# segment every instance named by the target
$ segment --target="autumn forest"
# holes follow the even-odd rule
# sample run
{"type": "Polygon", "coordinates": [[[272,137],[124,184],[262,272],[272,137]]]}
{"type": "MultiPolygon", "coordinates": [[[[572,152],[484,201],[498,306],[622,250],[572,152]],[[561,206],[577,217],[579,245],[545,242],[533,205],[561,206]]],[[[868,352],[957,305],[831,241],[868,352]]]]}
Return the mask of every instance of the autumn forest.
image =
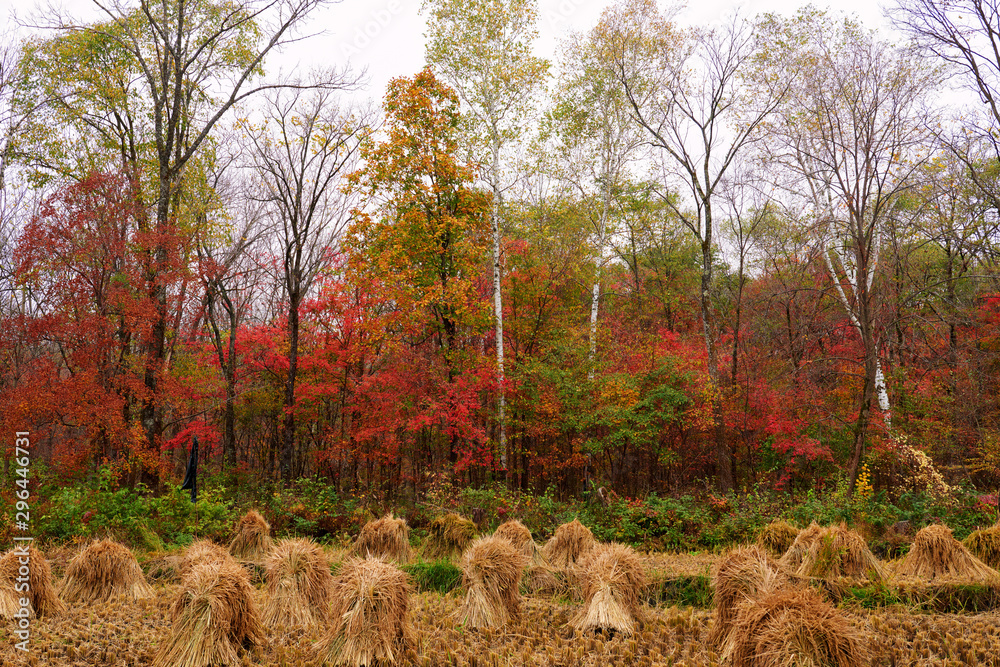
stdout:
{"type": "Polygon", "coordinates": [[[616,0],[590,30],[567,36],[554,54],[537,53],[538,9],[534,0],[425,0],[426,61],[377,92],[354,70],[338,67],[294,78],[269,69],[271,56],[306,33],[320,0],[143,0],[105,3],[101,20],[80,25],[55,14],[47,25],[5,35],[0,52],[0,433],[31,432],[38,461],[69,484],[106,470],[124,488],[178,485],[196,435],[203,469],[284,484],[315,477],[337,489],[393,499],[420,499],[443,475],[464,488],[491,484],[567,498],[598,488],[629,498],[709,489],[895,488],[905,484],[962,484],[988,494],[1000,480],[1000,86],[998,15],[971,1],[896,0],[889,36],[836,12],[807,7],[792,15],[735,16],[704,27],[685,27],[656,0],[616,0]]]}

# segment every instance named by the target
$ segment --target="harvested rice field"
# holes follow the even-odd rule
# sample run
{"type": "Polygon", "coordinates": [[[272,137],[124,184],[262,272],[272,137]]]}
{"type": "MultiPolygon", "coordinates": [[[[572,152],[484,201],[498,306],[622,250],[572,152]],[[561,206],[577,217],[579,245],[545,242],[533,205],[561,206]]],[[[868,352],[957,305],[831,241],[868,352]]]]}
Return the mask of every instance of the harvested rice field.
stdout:
{"type": "MultiPolygon", "coordinates": [[[[720,656],[707,644],[713,621],[712,608],[649,603],[649,594],[643,606],[643,621],[633,637],[573,633],[570,622],[584,604],[565,596],[525,596],[519,619],[501,629],[467,630],[458,624],[464,597],[460,586],[450,593],[418,592],[410,597],[410,615],[415,643],[398,664],[417,667],[474,666],[594,666],[721,665],[720,656]]],[[[59,667],[124,666],[151,666],[158,650],[171,634],[171,603],[181,587],[174,576],[152,581],[155,595],[149,599],[118,598],[107,603],[74,603],[61,615],[32,620],[31,652],[25,656],[14,650],[9,622],[0,631],[0,665],[33,665],[59,667]]],[[[839,609],[867,640],[873,665],[994,665],[1000,655],[1000,611],[956,614],[923,613],[908,602],[870,611],[845,601],[839,609]]],[[[323,638],[323,629],[286,626],[280,623],[265,628],[266,640],[261,646],[240,652],[241,664],[281,667],[317,666],[321,664],[311,648],[323,638]]],[[[671,577],[704,578],[719,556],[643,555],[643,560],[654,586],[671,577]]],[[[258,607],[263,608],[267,588],[259,579],[254,590],[258,607]]],[[[52,566],[61,585],[65,566],[57,561],[52,566]]],[[[144,563],[147,573],[162,565],[162,558],[144,563]]]]}

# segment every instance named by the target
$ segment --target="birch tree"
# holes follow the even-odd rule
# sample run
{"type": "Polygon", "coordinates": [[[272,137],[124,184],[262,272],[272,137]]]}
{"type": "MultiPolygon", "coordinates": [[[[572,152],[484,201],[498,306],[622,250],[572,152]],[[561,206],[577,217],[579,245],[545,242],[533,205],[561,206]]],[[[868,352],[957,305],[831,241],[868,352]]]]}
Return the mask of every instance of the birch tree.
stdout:
{"type": "Polygon", "coordinates": [[[884,226],[899,196],[913,186],[915,173],[927,158],[932,117],[926,99],[936,82],[937,72],[912,50],[885,42],[850,20],[838,20],[813,10],[804,10],[787,22],[771,15],[767,22],[772,57],[767,76],[777,78],[795,74],[791,91],[772,130],[779,146],[777,160],[793,173],[793,191],[811,211],[820,250],[831,279],[832,291],[861,340],[864,382],[853,430],[854,445],[849,470],[849,494],[853,492],[866,444],[873,404],[876,400],[887,428],[891,426],[891,406],[879,352],[882,336],[879,320],[880,301],[877,280],[884,226]]]}
{"type": "Polygon", "coordinates": [[[502,236],[503,194],[512,184],[508,173],[507,151],[523,133],[522,126],[529,114],[533,99],[540,91],[548,69],[548,61],[532,55],[532,45],[537,36],[538,11],[536,0],[425,0],[422,10],[428,13],[428,23],[426,55],[428,64],[457,92],[464,110],[466,137],[474,161],[482,165],[481,177],[493,194],[491,217],[493,277],[493,299],[495,326],[498,396],[497,407],[501,464],[509,470],[511,454],[506,435],[506,417],[502,284],[502,236]]]}
{"type": "Polygon", "coordinates": [[[629,163],[635,159],[644,140],[642,128],[632,121],[629,103],[609,64],[610,43],[601,25],[586,34],[573,34],[565,44],[556,106],[552,113],[558,139],[557,150],[561,158],[560,176],[571,185],[582,198],[596,197],[596,207],[591,216],[596,237],[595,270],[591,294],[589,330],[588,378],[593,381],[596,350],[602,271],[609,258],[609,224],[614,205],[613,199],[621,188],[629,163]]]}

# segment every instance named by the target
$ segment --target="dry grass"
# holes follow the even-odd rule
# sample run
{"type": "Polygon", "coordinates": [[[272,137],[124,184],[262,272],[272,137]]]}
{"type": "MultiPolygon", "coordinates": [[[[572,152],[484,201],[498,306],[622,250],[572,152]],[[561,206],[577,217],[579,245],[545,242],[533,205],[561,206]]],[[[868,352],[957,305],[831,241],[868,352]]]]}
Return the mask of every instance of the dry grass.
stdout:
{"type": "Polygon", "coordinates": [[[975,531],[968,536],[963,542],[964,546],[974,555],[989,566],[995,569],[1000,568],[1000,523],[988,528],[975,531]]]}
{"type": "Polygon", "coordinates": [[[529,560],[506,539],[491,536],[477,539],[463,554],[461,566],[466,594],[460,617],[465,626],[473,628],[487,628],[502,627],[519,619],[521,604],[519,585],[524,570],[529,560]]]}
{"type": "Polygon", "coordinates": [[[587,552],[597,544],[591,530],[575,519],[573,521],[560,525],[545,545],[542,553],[547,562],[558,568],[566,568],[577,564],[587,552]]]}
{"type": "Polygon", "coordinates": [[[783,589],[773,592],[757,601],[747,601],[740,606],[731,631],[722,650],[722,662],[735,667],[796,667],[802,665],[841,667],[858,667],[869,664],[866,642],[860,633],[845,617],[809,587],[796,589],[783,589]]]}
{"type": "Polygon", "coordinates": [[[0,560],[0,618],[10,618],[20,610],[20,600],[26,597],[29,601],[31,614],[41,616],[58,614],[65,611],[65,605],[59,598],[53,583],[51,569],[48,562],[42,553],[34,547],[28,547],[26,551],[16,548],[6,553],[0,560]],[[18,591],[15,586],[24,582],[25,571],[21,568],[26,568],[28,591],[18,591]],[[16,581],[20,577],[22,582],[16,581]]]}
{"type": "Polygon", "coordinates": [[[643,617],[640,601],[640,593],[648,581],[641,560],[632,548],[622,544],[612,543],[597,546],[589,551],[583,561],[582,566],[585,573],[584,607],[571,623],[577,631],[598,630],[630,636],[634,634],[643,617]]]}
{"type": "Polygon", "coordinates": [[[866,542],[859,534],[843,525],[822,528],[819,533],[812,539],[807,550],[802,554],[801,563],[791,572],[799,576],[826,578],[838,578],[842,577],[878,581],[885,579],[887,574],[880,561],[869,549],[866,542]]]}
{"type": "Polygon", "coordinates": [[[207,560],[193,565],[184,576],[180,590],[172,606],[172,630],[169,638],[161,647],[153,663],[154,667],[206,667],[240,664],[238,648],[261,645],[266,637],[254,599],[254,591],[243,568],[229,563],[207,560]]]}
{"type": "Polygon", "coordinates": [[[938,578],[987,583],[1000,583],[1000,574],[981,561],[953,537],[951,529],[943,525],[930,525],[918,531],[910,550],[895,568],[895,574],[902,576],[912,576],[932,580],[938,578]]]}
{"type": "Polygon", "coordinates": [[[153,590],[146,581],[143,573],[136,559],[130,550],[119,543],[109,540],[102,540],[89,545],[72,560],[67,568],[60,594],[63,600],[69,603],[80,602],[105,602],[114,597],[123,596],[136,600],[154,596],[153,590]]]}
{"type": "Polygon", "coordinates": [[[365,666],[399,665],[414,642],[409,615],[409,602],[411,588],[407,575],[392,564],[380,559],[361,559],[352,557],[345,561],[333,585],[332,623],[328,633],[316,647],[321,663],[354,667],[365,666]]]}
{"type": "Polygon", "coordinates": [[[270,526],[261,514],[254,510],[250,510],[237,523],[235,535],[229,546],[229,551],[233,557],[239,560],[261,565],[271,549],[270,526]]]}
{"type": "Polygon", "coordinates": [[[379,519],[367,522],[363,527],[352,548],[352,553],[360,558],[368,557],[394,560],[400,563],[408,563],[412,557],[412,552],[409,541],[409,528],[404,518],[395,518],[389,514],[379,519]]]}
{"type": "Polygon", "coordinates": [[[428,538],[424,548],[424,556],[429,559],[454,559],[460,556],[476,537],[476,527],[473,522],[454,513],[448,513],[433,520],[430,525],[428,538]]]}
{"type": "Polygon", "coordinates": [[[788,584],[788,579],[780,569],[777,563],[763,548],[757,545],[748,545],[730,550],[719,563],[713,574],[713,583],[715,603],[715,612],[713,626],[708,642],[720,648],[727,640],[739,607],[744,602],[757,600],[780,589],[788,584]]]}
{"type": "Polygon", "coordinates": [[[263,621],[268,627],[282,624],[308,626],[327,621],[333,580],[325,553],[317,544],[307,539],[286,539],[278,542],[273,548],[266,562],[266,598],[263,608],[263,621]]]}
{"type": "Polygon", "coordinates": [[[794,543],[800,532],[797,528],[786,522],[781,520],[777,520],[770,523],[760,530],[757,536],[756,543],[765,549],[771,554],[777,557],[782,556],[794,543]]]}

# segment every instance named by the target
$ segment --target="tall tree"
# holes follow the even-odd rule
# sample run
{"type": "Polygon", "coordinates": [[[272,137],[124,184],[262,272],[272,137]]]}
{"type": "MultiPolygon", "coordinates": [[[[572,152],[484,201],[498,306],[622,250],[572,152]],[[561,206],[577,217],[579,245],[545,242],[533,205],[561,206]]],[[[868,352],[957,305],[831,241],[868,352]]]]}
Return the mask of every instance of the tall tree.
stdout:
{"type": "MultiPolygon", "coordinates": [[[[141,0],[136,4],[119,0],[106,3],[94,1],[106,20],[82,27],[58,18],[53,26],[58,35],[48,40],[51,66],[70,70],[64,74],[38,68],[39,79],[70,88],[54,96],[63,115],[77,118],[79,125],[115,138],[131,175],[137,182],[152,181],[143,202],[154,212],[149,227],[156,233],[165,232],[172,219],[180,216],[184,177],[220,120],[238,103],[266,89],[301,86],[294,82],[267,82],[262,79],[265,57],[298,38],[297,32],[310,14],[326,0],[247,0],[229,4],[207,0],[141,0]],[[85,66],[69,65],[60,58],[64,44],[86,53],[85,66]]],[[[168,286],[161,278],[172,250],[161,242],[149,250],[144,282],[157,305],[145,363],[146,398],[140,416],[149,449],[157,449],[163,428],[163,412],[158,400],[159,384],[167,363],[168,286]]],[[[317,84],[326,90],[348,85],[347,77],[333,74],[317,84]]]]}
{"type": "Polygon", "coordinates": [[[300,311],[303,301],[320,272],[339,248],[339,239],[349,220],[353,200],[342,188],[344,180],[355,164],[363,136],[368,129],[366,120],[338,107],[330,91],[317,91],[309,95],[295,90],[273,95],[262,125],[247,132],[252,146],[249,162],[263,180],[261,198],[275,222],[287,302],[288,369],[284,385],[284,410],[283,438],[279,456],[279,469],[283,480],[290,481],[298,471],[295,434],[296,385],[299,357],[300,311]]]}
{"type": "Polygon", "coordinates": [[[931,120],[926,96],[936,83],[937,73],[911,49],[884,42],[852,21],[838,20],[813,10],[804,10],[788,22],[770,16],[767,26],[772,56],[768,77],[786,79],[794,72],[792,90],[772,131],[781,140],[778,159],[794,174],[792,182],[817,224],[816,232],[836,296],[860,338],[863,351],[864,382],[854,427],[854,446],[849,471],[849,492],[853,492],[866,443],[873,400],[877,401],[888,425],[891,406],[879,356],[877,270],[885,223],[900,195],[914,185],[913,175],[928,155],[931,120]]]}
{"type": "Polygon", "coordinates": [[[642,128],[633,121],[628,100],[609,62],[609,35],[602,31],[603,24],[585,35],[575,34],[565,44],[555,110],[551,113],[558,140],[557,149],[561,158],[560,175],[576,189],[580,197],[597,199],[591,216],[596,236],[595,273],[592,288],[589,327],[588,377],[593,380],[602,271],[609,258],[610,218],[615,207],[614,197],[623,189],[627,168],[645,139],[642,128]]]}
{"type": "Polygon", "coordinates": [[[387,292],[385,299],[395,308],[389,316],[397,338],[411,338],[411,347],[429,339],[439,351],[444,370],[439,409],[421,419],[438,426],[447,439],[449,463],[455,464],[469,432],[462,417],[470,412],[467,405],[456,405],[462,393],[458,385],[467,339],[485,323],[476,282],[476,264],[484,258],[485,224],[491,204],[490,195],[472,188],[473,172],[459,157],[459,103],[456,93],[436,78],[428,67],[412,78],[392,79],[384,101],[388,127],[386,140],[363,148],[364,168],[351,176],[352,183],[367,205],[356,212],[350,235],[351,269],[363,281],[387,292]]]}
{"type": "Polygon", "coordinates": [[[727,178],[740,156],[761,139],[763,122],[775,109],[786,92],[783,85],[751,86],[746,75],[757,47],[753,27],[736,17],[718,29],[683,34],[674,28],[667,15],[660,12],[654,0],[626,0],[605,12],[600,29],[607,33],[610,45],[609,56],[619,84],[623,87],[636,121],[645,129],[650,143],[659,153],[662,176],[660,196],[700,245],[702,266],[699,298],[704,341],[708,356],[708,372],[714,387],[713,410],[717,484],[721,490],[732,489],[735,483],[731,451],[726,439],[721,402],[723,379],[718,367],[717,330],[712,304],[717,204],[727,178]],[[678,186],[686,196],[678,198],[672,195],[678,186]]]}
{"type": "Polygon", "coordinates": [[[503,194],[511,182],[505,170],[506,151],[522,134],[522,128],[534,97],[541,89],[548,67],[547,61],[532,55],[532,45],[537,36],[537,0],[425,0],[423,7],[428,13],[427,61],[457,93],[466,110],[467,138],[475,160],[483,166],[482,176],[493,194],[491,221],[493,241],[493,295],[497,363],[499,447],[502,464],[507,467],[511,452],[507,442],[502,291],[502,234],[503,194]]]}

